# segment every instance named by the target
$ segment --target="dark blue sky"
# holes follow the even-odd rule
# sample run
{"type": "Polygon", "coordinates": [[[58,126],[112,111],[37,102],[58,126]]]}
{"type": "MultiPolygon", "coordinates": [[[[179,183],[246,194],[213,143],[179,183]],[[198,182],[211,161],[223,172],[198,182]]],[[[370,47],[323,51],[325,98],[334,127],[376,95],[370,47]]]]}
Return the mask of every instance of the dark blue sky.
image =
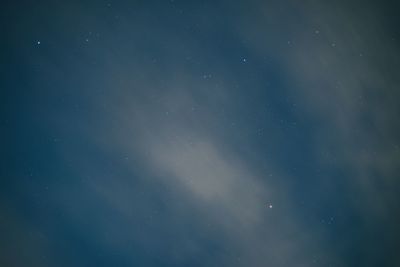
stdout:
{"type": "Polygon", "coordinates": [[[400,266],[399,194],[400,190],[400,98],[399,7],[393,2],[383,1],[174,1],[8,1],[1,6],[0,83],[1,162],[0,175],[0,266],[325,266],[400,266]]]}

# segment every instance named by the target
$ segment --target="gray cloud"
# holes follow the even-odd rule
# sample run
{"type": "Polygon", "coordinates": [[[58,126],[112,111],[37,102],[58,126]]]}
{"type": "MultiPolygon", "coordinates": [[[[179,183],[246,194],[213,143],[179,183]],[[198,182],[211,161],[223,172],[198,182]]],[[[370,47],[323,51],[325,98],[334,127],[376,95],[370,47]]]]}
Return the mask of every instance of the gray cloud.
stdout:
{"type": "MultiPolygon", "coordinates": [[[[80,22],[91,30],[82,34],[84,45],[78,42],[64,50],[63,59],[59,58],[59,47],[48,45],[49,54],[25,56],[31,68],[38,62],[48,75],[33,75],[31,83],[46,89],[34,91],[35,99],[46,96],[33,106],[36,126],[51,137],[51,150],[56,159],[44,154],[44,178],[45,190],[31,180],[20,190],[29,193],[38,191],[48,200],[31,231],[39,233],[27,241],[21,236],[15,237],[28,248],[36,246],[27,257],[44,264],[57,261],[57,256],[79,262],[83,257],[91,264],[91,257],[123,265],[139,262],[145,265],[190,265],[194,263],[206,266],[343,266],[360,256],[360,263],[377,261],[387,254],[374,251],[381,249],[391,255],[396,240],[389,234],[397,232],[395,216],[398,184],[396,180],[400,164],[397,121],[398,53],[390,31],[383,31],[380,14],[368,6],[353,13],[351,6],[308,1],[304,3],[271,1],[267,3],[225,3],[177,8],[166,5],[159,10],[140,5],[129,8],[121,5],[117,17],[91,16],[84,15],[86,9],[78,4],[69,8],[77,12],[77,23],[68,16],[61,16],[55,25],[67,28],[80,22]],[[384,246],[369,245],[381,234],[384,246]],[[46,260],[34,257],[34,253],[52,256],[46,260]],[[41,220],[53,222],[41,226],[41,220]],[[55,171],[62,166],[63,175],[55,171]],[[384,225],[388,230],[379,232],[384,225]]],[[[30,226],[21,223],[13,227],[11,222],[24,220],[13,214],[2,212],[3,217],[13,233],[30,226]]]]}

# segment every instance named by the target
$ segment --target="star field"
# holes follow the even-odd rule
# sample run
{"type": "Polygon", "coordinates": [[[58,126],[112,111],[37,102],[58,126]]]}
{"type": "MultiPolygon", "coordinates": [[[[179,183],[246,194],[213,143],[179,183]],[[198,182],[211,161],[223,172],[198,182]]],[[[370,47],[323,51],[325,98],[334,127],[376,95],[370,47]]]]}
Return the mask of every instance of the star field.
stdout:
{"type": "Polygon", "coordinates": [[[400,69],[398,4],[390,1],[220,1],[68,1],[9,1],[2,6],[0,20],[3,31],[0,47],[0,121],[1,125],[0,212],[0,266],[283,266],[400,266],[399,248],[400,132],[398,118],[400,114],[400,69]]]}

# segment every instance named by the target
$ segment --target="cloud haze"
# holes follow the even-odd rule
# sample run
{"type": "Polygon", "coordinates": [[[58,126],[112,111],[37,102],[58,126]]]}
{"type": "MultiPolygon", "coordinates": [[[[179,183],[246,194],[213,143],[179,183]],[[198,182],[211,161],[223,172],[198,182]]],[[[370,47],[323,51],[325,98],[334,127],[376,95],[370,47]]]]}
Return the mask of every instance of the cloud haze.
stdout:
{"type": "Polygon", "coordinates": [[[354,2],[324,3],[310,0],[300,4],[294,1],[190,3],[175,1],[156,4],[122,1],[117,3],[65,3],[30,6],[19,16],[16,4],[7,7],[10,28],[4,48],[9,69],[3,71],[4,97],[3,113],[5,149],[1,202],[1,226],[7,233],[1,245],[0,263],[7,266],[84,266],[397,266],[398,220],[399,129],[397,119],[399,112],[397,34],[393,27],[394,17],[388,6],[367,2],[360,7],[354,2]]]}

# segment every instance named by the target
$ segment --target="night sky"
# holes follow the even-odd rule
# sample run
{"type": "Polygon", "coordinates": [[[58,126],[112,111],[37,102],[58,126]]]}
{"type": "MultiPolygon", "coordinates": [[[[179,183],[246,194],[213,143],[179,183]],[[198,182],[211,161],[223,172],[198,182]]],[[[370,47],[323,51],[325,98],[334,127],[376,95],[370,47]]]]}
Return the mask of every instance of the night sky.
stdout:
{"type": "Polygon", "coordinates": [[[218,1],[60,1],[3,1],[0,10],[1,41],[0,48],[0,266],[32,267],[111,266],[204,266],[339,267],[400,266],[400,7],[393,1],[318,1],[314,0],[218,1]]]}

